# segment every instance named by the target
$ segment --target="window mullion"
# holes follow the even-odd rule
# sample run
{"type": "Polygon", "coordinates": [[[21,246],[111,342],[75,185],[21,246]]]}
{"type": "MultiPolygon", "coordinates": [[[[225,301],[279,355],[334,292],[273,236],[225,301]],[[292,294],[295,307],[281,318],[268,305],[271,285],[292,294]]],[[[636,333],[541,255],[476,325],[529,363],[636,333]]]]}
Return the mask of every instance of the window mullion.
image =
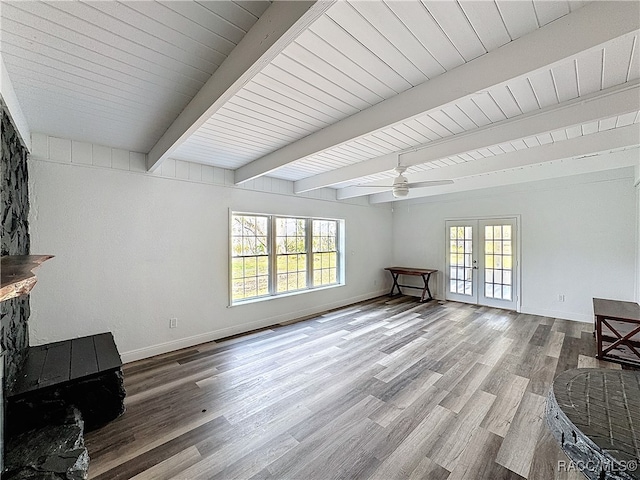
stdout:
{"type": "Polygon", "coordinates": [[[275,295],[276,291],[277,266],[276,235],[276,223],[275,216],[269,216],[268,229],[269,257],[269,295],[275,295]]]}
{"type": "Polygon", "coordinates": [[[336,283],[341,283],[343,279],[342,280],[341,276],[342,271],[341,266],[340,244],[341,240],[340,236],[341,230],[338,221],[335,221],[335,242],[334,246],[335,256],[336,280],[336,283]]]}
{"type": "Polygon", "coordinates": [[[306,218],[306,239],[307,279],[307,288],[313,288],[313,249],[312,245],[313,233],[312,229],[313,221],[311,218],[306,218]]]}

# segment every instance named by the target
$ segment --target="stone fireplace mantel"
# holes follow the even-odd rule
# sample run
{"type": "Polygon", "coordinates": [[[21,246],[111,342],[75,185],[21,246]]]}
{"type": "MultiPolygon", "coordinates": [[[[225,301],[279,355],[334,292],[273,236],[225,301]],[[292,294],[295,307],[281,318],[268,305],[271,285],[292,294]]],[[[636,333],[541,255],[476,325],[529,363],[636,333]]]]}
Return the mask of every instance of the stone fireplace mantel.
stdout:
{"type": "Polygon", "coordinates": [[[33,271],[45,261],[53,257],[53,255],[9,255],[1,257],[0,262],[0,274],[1,278],[0,293],[0,302],[29,293],[37,282],[37,278],[33,271]]]}

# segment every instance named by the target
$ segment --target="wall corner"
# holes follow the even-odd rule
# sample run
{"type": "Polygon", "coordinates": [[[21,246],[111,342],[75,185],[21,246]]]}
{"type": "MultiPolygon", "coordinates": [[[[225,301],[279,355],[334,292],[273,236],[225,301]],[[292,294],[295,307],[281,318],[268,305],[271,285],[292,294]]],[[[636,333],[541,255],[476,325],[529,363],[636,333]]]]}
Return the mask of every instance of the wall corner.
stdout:
{"type": "Polygon", "coordinates": [[[31,139],[30,128],[18,101],[17,95],[14,90],[5,65],[0,52],[0,95],[3,105],[14,124],[21,141],[28,151],[31,152],[31,139]]]}

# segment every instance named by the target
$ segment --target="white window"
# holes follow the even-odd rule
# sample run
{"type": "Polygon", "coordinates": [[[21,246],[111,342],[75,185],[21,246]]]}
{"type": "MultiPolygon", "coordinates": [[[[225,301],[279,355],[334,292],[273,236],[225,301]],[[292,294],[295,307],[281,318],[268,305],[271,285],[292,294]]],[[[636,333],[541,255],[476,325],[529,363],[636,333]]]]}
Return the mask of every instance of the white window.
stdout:
{"type": "Polygon", "coordinates": [[[234,304],[253,299],[309,290],[315,288],[342,284],[344,279],[341,241],[343,243],[344,221],[336,219],[324,219],[241,213],[233,212],[231,216],[230,242],[231,248],[231,303],[234,304]]]}
{"type": "Polygon", "coordinates": [[[339,277],[338,266],[339,253],[338,248],[338,222],[335,220],[312,220],[313,284],[314,286],[329,285],[337,283],[339,277]]]}

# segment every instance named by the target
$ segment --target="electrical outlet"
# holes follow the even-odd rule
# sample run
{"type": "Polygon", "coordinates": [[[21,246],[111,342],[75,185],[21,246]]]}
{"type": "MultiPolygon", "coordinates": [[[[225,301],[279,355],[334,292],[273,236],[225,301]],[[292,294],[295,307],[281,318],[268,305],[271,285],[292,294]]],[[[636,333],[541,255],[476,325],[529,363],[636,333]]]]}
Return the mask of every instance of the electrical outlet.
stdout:
{"type": "Polygon", "coordinates": [[[565,302],[565,294],[559,294],[558,297],[558,301],[561,302],[565,302]]]}
{"type": "Polygon", "coordinates": [[[177,328],[177,318],[170,318],[169,328],[177,328]]]}

